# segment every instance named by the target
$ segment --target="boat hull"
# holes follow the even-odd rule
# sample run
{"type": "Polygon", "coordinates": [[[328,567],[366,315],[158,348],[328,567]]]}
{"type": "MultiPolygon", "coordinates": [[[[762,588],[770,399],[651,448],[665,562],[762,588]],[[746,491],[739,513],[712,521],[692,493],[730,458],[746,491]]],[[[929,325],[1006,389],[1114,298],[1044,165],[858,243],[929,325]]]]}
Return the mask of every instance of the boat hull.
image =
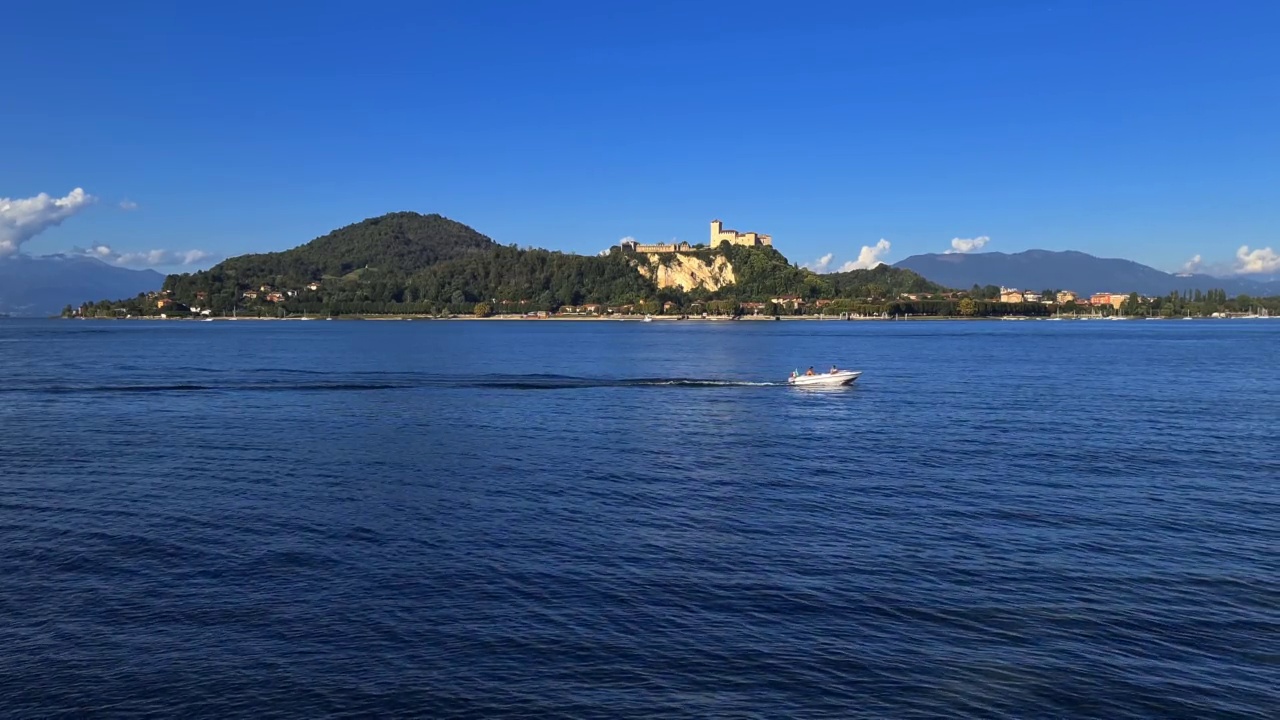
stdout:
{"type": "Polygon", "coordinates": [[[806,376],[802,375],[788,378],[788,384],[797,387],[834,387],[848,385],[856,381],[861,374],[861,371],[838,371],[840,372],[806,376]]]}

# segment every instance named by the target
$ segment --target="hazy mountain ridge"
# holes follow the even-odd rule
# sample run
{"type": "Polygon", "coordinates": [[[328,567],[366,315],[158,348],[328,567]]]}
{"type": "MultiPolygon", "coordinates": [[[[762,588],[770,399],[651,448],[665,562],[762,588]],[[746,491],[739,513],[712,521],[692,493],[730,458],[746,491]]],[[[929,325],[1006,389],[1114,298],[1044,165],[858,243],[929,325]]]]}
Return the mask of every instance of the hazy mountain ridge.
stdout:
{"type": "Polygon", "coordinates": [[[1280,295],[1280,281],[1232,277],[1226,278],[1200,274],[1172,274],[1129,260],[1117,258],[1101,258],[1078,251],[1029,250],[1013,254],[999,252],[977,253],[926,254],[911,256],[897,263],[895,267],[910,269],[942,285],[959,288],[968,288],[974,285],[996,285],[1036,291],[1047,289],[1067,289],[1083,294],[1102,292],[1137,293],[1153,296],[1165,295],[1169,292],[1220,289],[1231,295],[1280,295]]]}
{"type": "Polygon", "coordinates": [[[35,257],[19,255],[0,260],[0,312],[22,316],[44,316],[58,314],[67,305],[78,305],[87,298],[105,299],[135,296],[139,293],[158,290],[164,281],[164,275],[153,270],[140,270],[113,266],[94,258],[71,255],[55,255],[35,257]]]}

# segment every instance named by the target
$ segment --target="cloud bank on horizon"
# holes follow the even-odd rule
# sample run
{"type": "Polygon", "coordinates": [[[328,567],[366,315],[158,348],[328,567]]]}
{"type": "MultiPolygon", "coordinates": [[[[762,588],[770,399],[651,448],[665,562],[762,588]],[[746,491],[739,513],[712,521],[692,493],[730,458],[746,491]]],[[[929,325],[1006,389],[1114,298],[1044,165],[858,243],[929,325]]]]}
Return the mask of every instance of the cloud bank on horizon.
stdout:
{"type": "Polygon", "coordinates": [[[972,252],[983,248],[991,239],[987,236],[979,236],[974,238],[953,238],[951,241],[951,249],[947,250],[944,254],[962,254],[972,252]]]}
{"type": "Polygon", "coordinates": [[[835,258],[834,253],[828,253],[813,262],[805,264],[802,266],[816,273],[837,272],[847,272],[860,269],[870,269],[886,263],[884,259],[889,253],[891,249],[891,242],[882,238],[874,246],[864,245],[860,250],[857,259],[845,262],[833,271],[829,269],[835,258]]]}
{"type": "Polygon", "coordinates": [[[141,252],[118,253],[108,246],[99,244],[87,249],[74,248],[73,254],[92,257],[114,265],[137,268],[148,268],[172,266],[188,266],[198,264],[204,261],[216,259],[215,255],[202,250],[176,251],[159,249],[141,252]]]}
{"type": "Polygon", "coordinates": [[[62,198],[54,198],[44,192],[33,197],[15,199],[0,197],[0,258],[12,256],[20,252],[22,245],[49,228],[54,227],[96,202],[97,198],[88,194],[78,186],[62,198]]]}
{"type": "Polygon", "coordinates": [[[840,268],[841,273],[859,269],[871,269],[885,263],[884,257],[888,255],[891,249],[891,242],[882,238],[873,246],[863,246],[856,260],[844,263],[840,268]]]}
{"type": "MultiPolygon", "coordinates": [[[[64,221],[96,203],[98,198],[77,187],[63,197],[57,199],[44,192],[29,198],[0,198],[0,260],[20,254],[24,244],[50,228],[58,226],[64,221]]],[[[72,254],[92,257],[114,265],[137,268],[188,266],[215,259],[216,255],[200,250],[179,251],[163,250],[152,250],[144,252],[117,252],[105,244],[97,244],[87,250],[78,248],[72,250],[72,254]]],[[[125,199],[119,203],[119,209],[127,211],[137,210],[137,202],[125,199]]]]}
{"type": "Polygon", "coordinates": [[[1181,266],[1179,272],[1186,274],[1201,274],[1225,278],[1255,275],[1280,275],[1280,255],[1270,247],[1263,247],[1252,249],[1247,245],[1242,245],[1237,249],[1233,262],[1206,262],[1201,254],[1197,254],[1181,266]]]}
{"type": "Polygon", "coordinates": [[[805,264],[802,266],[816,273],[827,273],[830,265],[834,258],[834,253],[827,253],[814,262],[805,264]]]}
{"type": "MultiPolygon", "coordinates": [[[[1243,245],[1237,250],[1236,257],[1237,263],[1236,272],[1240,274],[1267,274],[1280,272],[1280,255],[1269,247],[1250,250],[1249,245],[1243,245]]],[[[1200,259],[1198,254],[1195,259],[1200,259]]]]}

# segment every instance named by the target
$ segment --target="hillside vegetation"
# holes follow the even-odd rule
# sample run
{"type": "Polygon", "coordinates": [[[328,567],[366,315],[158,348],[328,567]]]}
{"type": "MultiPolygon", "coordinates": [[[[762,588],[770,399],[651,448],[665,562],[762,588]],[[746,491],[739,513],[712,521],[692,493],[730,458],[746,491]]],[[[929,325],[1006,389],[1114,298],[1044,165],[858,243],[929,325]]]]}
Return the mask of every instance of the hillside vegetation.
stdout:
{"type": "Polygon", "coordinates": [[[175,290],[185,285],[201,285],[207,290],[219,285],[238,284],[247,289],[264,283],[285,286],[300,286],[327,278],[338,278],[366,268],[399,275],[410,274],[447,260],[492,250],[497,245],[491,239],[465,225],[436,214],[426,215],[409,212],[397,212],[373,218],[340,228],[293,249],[280,252],[244,255],[228,259],[208,270],[188,276],[171,276],[166,288],[175,290]]]}

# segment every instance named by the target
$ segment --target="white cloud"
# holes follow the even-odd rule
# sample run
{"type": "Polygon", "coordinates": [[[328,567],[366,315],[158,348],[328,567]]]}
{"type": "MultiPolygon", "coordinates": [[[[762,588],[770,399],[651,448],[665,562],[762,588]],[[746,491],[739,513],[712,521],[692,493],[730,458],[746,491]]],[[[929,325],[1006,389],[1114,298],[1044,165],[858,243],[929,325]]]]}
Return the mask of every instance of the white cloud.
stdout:
{"type": "Polygon", "coordinates": [[[816,273],[825,273],[834,258],[834,253],[828,253],[812,263],[807,263],[802,266],[816,273]]]}
{"type": "Polygon", "coordinates": [[[120,201],[119,205],[120,209],[127,211],[132,211],[138,209],[139,205],[135,202],[127,199],[120,201]]]}
{"type": "Polygon", "coordinates": [[[873,246],[862,246],[857,260],[844,263],[840,268],[840,273],[859,269],[870,269],[885,263],[883,259],[890,251],[891,243],[885,239],[881,239],[873,246]]]}
{"type": "Polygon", "coordinates": [[[1250,250],[1249,245],[1243,245],[1238,249],[1236,254],[1237,264],[1236,271],[1241,274],[1275,273],[1280,271],[1280,255],[1269,247],[1250,250]]]}
{"type": "Polygon", "coordinates": [[[612,246],[609,248],[604,249],[598,252],[597,255],[602,257],[607,256],[612,252],[613,247],[619,247],[627,243],[637,243],[636,239],[632,236],[625,236],[612,246]]]}
{"type": "Polygon", "coordinates": [[[1203,265],[1202,255],[1196,254],[1188,261],[1183,265],[1182,270],[1185,273],[1197,273],[1202,269],[1203,265]]]}
{"type": "Polygon", "coordinates": [[[97,245],[87,250],[75,249],[73,252],[92,256],[107,261],[112,261],[117,257],[110,247],[103,245],[97,245]]]}
{"type": "Polygon", "coordinates": [[[76,249],[75,253],[93,257],[111,264],[127,267],[165,267],[195,265],[217,257],[213,254],[201,250],[175,251],[159,249],[142,252],[118,253],[108,246],[99,244],[87,249],[76,249]]]}
{"type": "Polygon", "coordinates": [[[0,257],[10,256],[19,252],[23,244],[48,228],[53,227],[95,202],[97,198],[87,194],[82,188],[76,188],[63,198],[54,198],[43,192],[34,197],[14,199],[0,197],[0,257]]]}
{"type": "Polygon", "coordinates": [[[980,249],[986,245],[991,239],[987,236],[981,236],[973,238],[953,238],[951,241],[951,249],[947,250],[945,254],[961,253],[968,253],[980,249]]]}

